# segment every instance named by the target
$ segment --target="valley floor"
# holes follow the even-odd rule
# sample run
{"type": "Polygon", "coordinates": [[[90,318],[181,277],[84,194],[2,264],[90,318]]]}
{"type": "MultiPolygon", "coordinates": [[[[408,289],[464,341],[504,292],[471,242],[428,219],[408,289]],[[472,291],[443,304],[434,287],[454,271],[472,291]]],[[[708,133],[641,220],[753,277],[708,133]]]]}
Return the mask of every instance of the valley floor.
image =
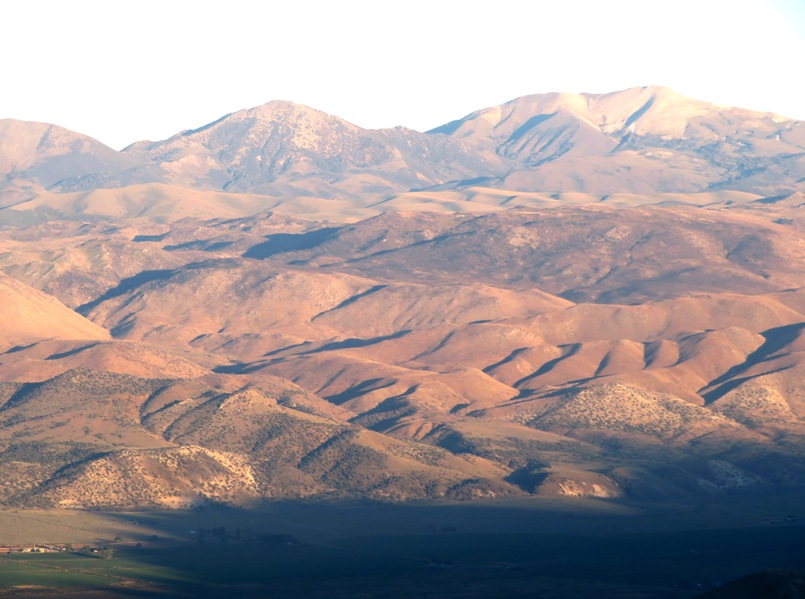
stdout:
{"type": "Polygon", "coordinates": [[[598,500],[541,500],[453,504],[309,503],[277,503],[250,510],[211,508],[182,512],[114,512],[31,510],[0,510],[0,544],[44,543],[71,544],[71,551],[56,553],[13,553],[0,555],[0,597],[26,598],[83,596],[105,598],[179,596],[230,597],[592,597],[689,598],[733,579],[763,569],[802,569],[805,544],[801,496],[792,495],[762,500],[729,500],[693,505],[644,505],[598,500]],[[113,548],[111,559],[79,549],[83,544],[113,548]]]}

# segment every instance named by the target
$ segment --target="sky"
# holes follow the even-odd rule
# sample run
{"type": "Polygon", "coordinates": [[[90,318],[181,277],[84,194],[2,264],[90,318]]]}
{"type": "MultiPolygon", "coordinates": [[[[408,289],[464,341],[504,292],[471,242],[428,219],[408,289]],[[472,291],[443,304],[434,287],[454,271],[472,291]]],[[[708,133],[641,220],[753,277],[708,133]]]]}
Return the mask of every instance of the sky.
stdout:
{"type": "Polygon", "coordinates": [[[666,85],[680,94],[715,103],[765,111],[805,120],[805,78],[800,74],[805,57],[805,0],[488,0],[405,0],[274,1],[138,0],[0,0],[0,54],[3,58],[0,85],[0,117],[49,122],[89,135],[117,149],[142,139],[161,140],[180,131],[199,127],[231,112],[279,99],[305,104],[368,128],[403,126],[424,131],[477,110],[529,94],[560,91],[603,93],[644,85],[666,85]]]}

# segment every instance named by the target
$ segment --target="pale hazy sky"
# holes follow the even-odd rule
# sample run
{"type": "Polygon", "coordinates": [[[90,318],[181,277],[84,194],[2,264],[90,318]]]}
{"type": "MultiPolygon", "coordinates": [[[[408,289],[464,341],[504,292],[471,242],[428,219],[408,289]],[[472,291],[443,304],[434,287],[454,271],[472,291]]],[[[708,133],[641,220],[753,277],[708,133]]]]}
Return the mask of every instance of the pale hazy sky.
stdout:
{"type": "Polygon", "coordinates": [[[140,0],[0,0],[0,54],[1,58],[0,117],[51,122],[94,137],[118,149],[139,139],[163,139],[184,129],[199,127],[229,112],[281,99],[302,103],[339,116],[364,127],[406,126],[423,131],[478,109],[528,94],[561,91],[601,93],[656,83],[697,99],[776,113],[805,120],[805,0],[499,0],[481,1],[417,0],[264,1],[140,0]]]}

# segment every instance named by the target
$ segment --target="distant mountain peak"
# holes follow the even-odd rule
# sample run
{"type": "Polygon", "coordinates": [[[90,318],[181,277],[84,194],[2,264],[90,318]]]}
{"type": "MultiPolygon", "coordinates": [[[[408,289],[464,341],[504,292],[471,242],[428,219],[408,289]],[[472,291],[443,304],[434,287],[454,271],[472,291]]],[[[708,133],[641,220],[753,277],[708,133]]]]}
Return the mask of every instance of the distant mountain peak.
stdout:
{"type": "Polygon", "coordinates": [[[308,139],[312,136],[326,135],[326,130],[335,127],[356,131],[361,129],[340,118],[307,106],[283,100],[273,100],[263,105],[239,110],[228,114],[199,128],[185,131],[162,142],[155,142],[154,147],[162,146],[183,138],[189,141],[197,141],[210,148],[243,144],[247,146],[264,143],[280,129],[283,136],[301,137],[308,139]]]}
{"type": "Polygon", "coordinates": [[[104,171],[118,170],[130,166],[130,161],[111,148],[90,137],[53,124],[11,119],[0,119],[0,184],[20,177],[49,187],[64,179],[84,176],[104,171]]]}
{"type": "MultiPolygon", "coordinates": [[[[463,124],[475,121],[479,122],[479,133],[494,135],[498,130],[509,131],[514,123],[521,123],[529,118],[541,117],[545,120],[561,112],[566,112],[587,123],[608,133],[625,129],[635,123],[654,106],[654,112],[679,110],[686,115],[701,114],[715,107],[682,96],[667,87],[652,85],[603,94],[560,92],[528,95],[516,98],[501,105],[478,110],[463,118],[430,131],[430,133],[440,133],[468,137],[470,132],[463,124]]],[[[651,128],[669,131],[656,123],[652,123],[651,128]]]]}
{"type": "Polygon", "coordinates": [[[264,104],[249,108],[242,109],[228,115],[222,119],[218,119],[215,123],[219,122],[226,119],[238,120],[249,119],[256,119],[268,121],[281,121],[301,119],[332,119],[343,120],[338,117],[326,113],[303,104],[300,104],[285,100],[273,100],[264,104]]]}

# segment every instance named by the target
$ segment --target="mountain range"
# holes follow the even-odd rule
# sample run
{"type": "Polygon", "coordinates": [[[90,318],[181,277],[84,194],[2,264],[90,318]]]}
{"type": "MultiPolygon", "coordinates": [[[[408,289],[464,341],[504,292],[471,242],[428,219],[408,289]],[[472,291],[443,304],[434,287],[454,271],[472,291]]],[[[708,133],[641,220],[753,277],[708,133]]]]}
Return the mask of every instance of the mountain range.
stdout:
{"type": "MultiPolygon", "coordinates": [[[[522,97],[497,107],[484,109],[425,133],[403,128],[367,130],[308,107],[280,101],[226,115],[198,129],[183,131],[164,141],[134,143],[119,153],[88,137],[52,125],[6,120],[0,121],[0,180],[6,205],[20,211],[70,215],[68,204],[90,203],[86,191],[117,188],[130,217],[160,201],[161,189],[142,185],[176,186],[197,191],[270,196],[258,203],[240,197],[228,201],[241,205],[241,217],[292,198],[296,204],[317,199],[340,199],[356,210],[392,200],[400,194],[457,192],[464,197],[477,187],[549,195],[575,193],[605,196],[616,194],[678,194],[740,192],[768,198],[805,190],[805,126],[802,122],[741,109],[718,107],[679,96],[665,87],[642,87],[609,94],[546,94],[522,97]]],[[[491,202],[501,205],[515,193],[491,202]]]]}
{"type": "Polygon", "coordinates": [[[160,142],[140,141],[119,152],[54,125],[0,120],[0,298],[11,316],[0,330],[0,477],[0,504],[72,507],[184,507],[214,502],[242,505],[273,498],[356,496],[389,499],[573,495],[681,502],[716,495],[797,492],[805,486],[805,218],[805,124],[795,120],[690,100],[659,86],[603,94],[531,95],[473,113],[425,133],[405,129],[367,130],[304,106],[279,101],[233,113],[160,142]]]}

